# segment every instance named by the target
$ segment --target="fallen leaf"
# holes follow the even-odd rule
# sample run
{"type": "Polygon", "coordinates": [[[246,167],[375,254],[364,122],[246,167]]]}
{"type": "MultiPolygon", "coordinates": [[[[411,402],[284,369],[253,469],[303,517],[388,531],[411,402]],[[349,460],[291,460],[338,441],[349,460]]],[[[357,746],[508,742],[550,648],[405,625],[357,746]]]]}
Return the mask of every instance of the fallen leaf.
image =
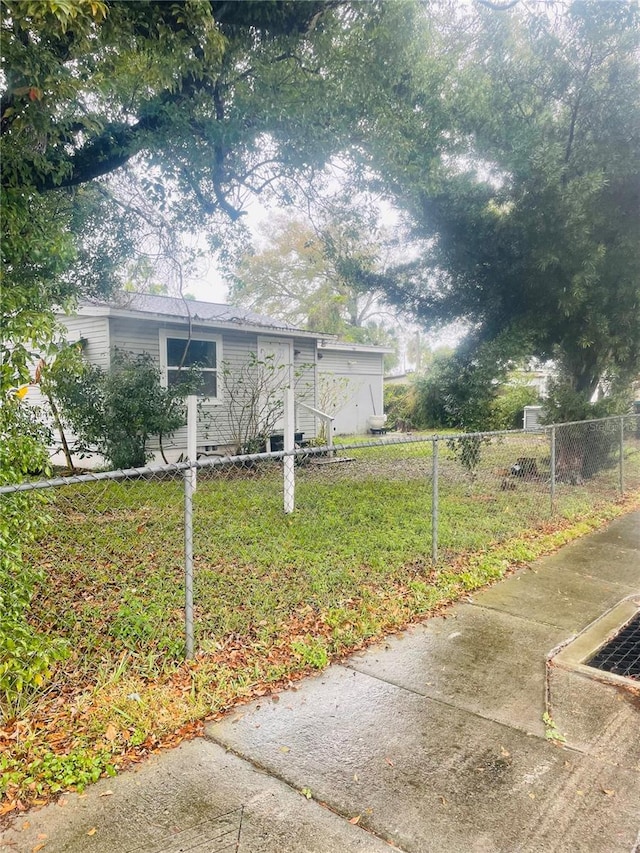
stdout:
{"type": "Polygon", "coordinates": [[[61,807],[67,806],[68,800],[64,798],[60,798],[57,802],[57,805],[61,807]]]}
{"type": "Polygon", "coordinates": [[[44,833],[40,833],[36,836],[38,840],[42,840],[47,839],[48,835],[44,833]]]}
{"type": "Polygon", "coordinates": [[[28,821],[24,821],[22,825],[22,830],[25,831],[30,828],[30,822],[28,821]]]}
{"type": "Polygon", "coordinates": [[[92,836],[96,833],[97,829],[96,827],[92,827],[87,833],[88,836],[92,836]]]}
{"type": "Polygon", "coordinates": [[[14,801],[3,804],[0,807],[0,816],[1,816],[17,808],[17,803],[14,801]]]}
{"type": "Polygon", "coordinates": [[[45,843],[41,843],[39,844],[38,844],[32,848],[32,853],[37,853],[45,847],[45,843]]]}
{"type": "Polygon", "coordinates": [[[312,798],[312,793],[310,789],[306,787],[302,789],[301,790],[300,794],[301,793],[305,798],[310,799],[312,798]]]}
{"type": "Polygon", "coordinates": [[[614,796],[615,794],[615,790],[602,788],[603,793],[608,796],[614,796]]]}
{"type": "Polygon", "coordinates": [[[576,791],[576,793],[578,796],[582,796],[584,795],[584,791],[579,789],[579,790],[576,791]]]}
{"type": "Polygon", "coordinates": [[[445,805],[447,804],[447,801],[444,796],[440,796],[439,798],[442,804],[445,805]]]}
{"type": "Polygon", "coordinates": [[[113,742],[116,738],[118,734],[118,730],[113,724],[109,724],[106,729],[104,737],[109,742],[113,742]]]}
{"type": "Polygon", "coordinates": [[[284,745],[279,748],[280,752],[284,753],[288,753],[291,751],[289,747],[284,745]]]}
{"type": "Polygon", "coordinates": [[[390,759],[391,758],[385,757],[385,760],[388,765],[392,767],[394,766],[394,762],[390,759]]]}
{"type": "Polygon", "coordinates": [[[353,778],[354,781],[359,781],[359,778],[357,773],[354,773],[353,778]]]}
{"type": "Polygon", "coordinates": [[[361,818],[360,814],[350,819],[349,822],[350,824],[354,825],[358,824],[361,818]]]}
{"type": "Polygon", "coordinates": [[[503,747],[501,745],[500,751],[502,756],[505,757],[505,758],[510,756],[510,752],[503,747]]]}
{"type": "Polygon", "coordinates": [[[101,792],[99,795],[99,797],[105,797],[113,795],[113,791],[111,790],[106,790],[108,791],[101,792]]]}

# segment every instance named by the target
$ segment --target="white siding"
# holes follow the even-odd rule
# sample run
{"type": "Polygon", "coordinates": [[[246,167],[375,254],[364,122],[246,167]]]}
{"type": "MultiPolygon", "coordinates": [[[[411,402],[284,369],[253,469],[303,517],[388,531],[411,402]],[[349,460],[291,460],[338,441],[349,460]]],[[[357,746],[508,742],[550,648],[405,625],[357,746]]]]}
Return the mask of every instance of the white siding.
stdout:
{"type": "Polygon", "coordinates": [[[318,355],[318,383],[320,390],[319,408],[323,409],[323,404],[329,409],[327,413],[335,416],[334,433],[338,435],[365,434],[368,430],[368,418],[374,414],[381,415],[383,411],[383,353],[321,349],[318,355]]]}
{"type": "MultiPolygon", "coordinates": [[[[135,355],[139,355],[143,353],[148,353],[159,363],[160,356],[159,343],[159,328],[171,328],[171,324],[162,324],[121,318],[110,318],[110,335],[112,351],[116,349],[135,355]]],[[[180,329],[184,329],[184,324],[174,326],[180,329]]]]}
{"type": "MultiPolygon", "coordinates": [[[[63,316],[58,318],[65,331],[64,338],[71,343],[84,340],[83,354],[90,363],[103,369],[109,369],[109,339],[108,318],[102,317],[63,316]]],[[[51,430],[52,442],[50,449],[51,464],[66,467],[66,460],[62,451],[62,443],[51,412],[49,404],[38,385],[31,385],[25,399],[29,405],[39,409],[39,415],[43,423],[51,430]]],[[[74,463],[83,467],[95,467],[104,466],[105,460],[101,457],[81,458],[75,455],[74,463]]],[[[69,447],[73,450],[77,438],[69,427],[65,427],[64,431],[69,447]]],[[[37,366],[34,362],[32,372],[33,376],[37,366]]]]}
{"type": "MultiPolygon", "coordinates": [[[[62,318],[68,341],[85,340],[84,352],[89,362],[108,370],[115,348],[134,355],[148,353],[160,365],[160,328],[170,331],[185,330],[185,324],[128,318],[75,316],[62,318]]],[[[200,404],[197,442],[199,448],[218,448],[221,453],[230,449],[234,440],[233,422],[237,419],[237,412],[232,411],[221,375],[218,380],[220,401],[200,404]]],[[[249,353],[258,351],[258,337],[270,337],[263,332],[225,331],[194,325],[193,333],[196,338],[199,332],[215,333],[221,337],[221,354],[224,367],[232,376],[237,374],[248,361],[249,353]]],[[[292,340],[294,356],[294,378],[296,399],[313,406],[317,405],[316,372],[316,339],[296,338],[292,340]]],[[[169,438],[163,440],[163,447],[168,460],[173,462],[186,452],[186,428],[182,428],[169,438]]],[[[318,426],[313,415],[297,407],[296,414],[296,430],[304,433],[305,440],[317,435],[318,426]]],[[[78,464],[88,467],[106,464],[100,456],[89,459],[75,459],[78,464]]],[[[42,403],[39,389],[35,386],[29,390],[29,401],[33,406],[42,403]]],[[[158,438],[149,443],[155,461],[161,461],[158,438]]],[[[55,461],[64,464],[63,458],[58,454],[55,461]]],[[[75,437],[69,435],[70,442],[75,437]]],[[[277,337],[284,338],[281,332],[277,337]]]]}
{"type": "MultiPolygon", "coordinates": [[[[219,374],[218,383],[220,402],[204,403],[199,406],[197,442],[199,448],[219,448],[223,450],[230,446],[235,438],[233,424],[238,416],[238,407],[233,411],[225,392],[223,378],[219,374]]],[[[184,331],[185,325],[119,318],[111,318],[111,346],[134,354],[148,353],[160,363],[160,329],[184,331]]],[[[251,352],[258,353],[258,333],[222,331],[194,325],[192,334],[197,338],[198,332],[216,332],[222,338],[222,363],[231,376],[237,375],[247,361],[251,352]]],[[[293,344],[296,397],[314,406],[315,400],[315,339],[294,339],[293,344]]],[[[173,461],[186,451],[186,428],[182,428],[167,439],[163,439],[163,447],[168,460],[173,461]]],[[[313,437],[317,431],[314,416],[299,409],[296,414],[296,429],[303,432],[306,438],[313,437]]],[[[159,445],[157,439],[150,444],[150,450],[159,451],[159,445]]]]}
{"type": "MultiPolygon", "coordinates": [[[[295,398],[297,402],[303,402],[313,407],[317,407],[316,366],[316,339],[294,339],[294,348],[295,398]]],[[[319,430],[319,425],[314,415],[296,406],[296,431],[304,432],[304,441],[314,438],[319,430]]]]}
{"type": "Polygon", "coordinates": [[[320,372],[328,373],[334,373],[354,375],[382,375],[383,354],[379,353],[362,352],[346,350],[342,351],[321,349],[318,354],[319,359],[318,363],[320,372]]]}
{"type": "Polygon", "coordinates": [[[70,342],[85,341],[83,352],[89,362],[103,369],[108,369],[110,360],[109,324],[108,317],[94,317],[75,316],[62,318],[61,323],[66,329],[66,339],[70,342]]]}

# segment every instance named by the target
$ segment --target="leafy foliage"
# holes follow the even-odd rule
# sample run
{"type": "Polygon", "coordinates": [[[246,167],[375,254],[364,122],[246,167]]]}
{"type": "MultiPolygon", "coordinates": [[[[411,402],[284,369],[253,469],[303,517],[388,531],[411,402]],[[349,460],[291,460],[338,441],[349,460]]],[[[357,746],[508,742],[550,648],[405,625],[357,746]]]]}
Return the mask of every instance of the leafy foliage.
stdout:
{"type": "MultiPolygon", "coordinates": [[[[55,662],[65,655],[65,646],[61,641],[37,632],[28,621],[28,613],[36,583],[43,578],[44,573],[39,565],[24,559],[24,549],[42,534],[47,522],[47,499],[37,492],[18,492],[0,496],[0,659],[0,714],[10,718],[49,677],[55,662]]],[[[33,410],[20,402],[15,395],[6,395],[0,407],[0,485],[15,485],[33,473],[46,471],[48,460],[44,450],[46,438],[33,410]]]]}
{"type": "Polygon", "coordinates": [[[390,429],[407,428],[415,424],[416,395],[414,382],[398,384],[384,383],[384,410],[387,415],[387,423],[390,429]]]}
{"type": "MultiPolygon", "coordinates": [[[[430,168],[432,150],[418,138],[419,114],[414,117],[409,145],[388,149],[395,187],[413,211],[417,230],[426,241],[420,263],[408,264],[386,288],[391,298],[428,322],[465,321],[472,326],[474,346],[495,339],[507,329],[527,339],[531,354],[559,360],[568,384],[587,401],[603,377],[614,376],[627,383],[640,364],[639,227],[638,209],[640,188],[635,141],[640,134],[640,113],[634,105],[640,101],[640,84],[637,59],[640,28],[636,5],[574,1],[564,10],[518,6],[507,15],[470,9],[437,24],[450,46],[453,69],[440,94],[450,106],[448,140],[437,168],[430,168]]],[[[413,113],[413,90],[405,106],[407,123],[413,113]]]]}
{"type": "Polygon", "coordinates": [[[504,430],[519,429],[523,428],[524,410],[525,406],[538,404],[540,399],[535,388],[510,377],[508,382],[501,387],[492,403],[491,412],[490,428],[496,430],[504,430]]]}
{"type": "Polygon", "coordinates": [[[299,219],[280,219],[269,223],[269,236],[264,248],[245,253],[233,271],[229,295],[231,302],[278,318],[302,327],[340,336],[344,340],[363,343],[388,344],[392,338],[389,328],[394,319],[382,303],[380,292],[360,290],[350,278],[348,263],[373,268],[379,266],[381,246],[353,215],[350,222],[336,217],[323,225],[315,228],[299,219]]]}
{"type": "Polygon", "coordinates": [[[197,388],[198,378],[193,372],[186,370],[184,382],[167,388],[162,388],[159,369],[150,354],[131,355],[120,351],[116,351],[111,372],[106,372],[95,366],[84,363],[71,370],[63,368],[51,374],[50,381],[62,415],[87,449],[92,449],[103,455],[116,469],[138,467],[143,467],[150,456],[148,445],[149,439],[154,436],[166,437],[185,424],[184,397],[197,388]]]}

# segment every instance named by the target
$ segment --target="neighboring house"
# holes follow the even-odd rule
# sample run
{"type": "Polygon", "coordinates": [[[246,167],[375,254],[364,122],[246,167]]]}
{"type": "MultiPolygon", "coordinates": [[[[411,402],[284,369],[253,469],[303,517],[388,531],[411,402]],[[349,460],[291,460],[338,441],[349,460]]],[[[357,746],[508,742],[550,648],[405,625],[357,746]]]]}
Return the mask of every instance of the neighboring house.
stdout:
{"type": "MultiPolygon", "coordinates": [[[[84,354],[89,362],[106,370],[110,368],[115,350],[135,354],[148,353],[158,362],[164,386],[176,380],[181,361],[184,368],[197,361],[203,380],[197,442],[200,449],[231,449],[234,441],[234,424],[238,415],[224,386],[233,382],[253,355],[278,368],[272,372],[280,388],[293,384],[296,400],[296,431],[303,433],[305,440],[312,439],[320,432],[320,421],[302,403],[335,416],[334,434],[366,433],[368,416],[382,413],[383,358],[388,349],[340,343],[331,336],[299,329],[283,321],[231,306],[163,296],[131,293],[122,295],[118,303],[84,302],[73,316],[62,315],[57,318],[67,331],[66,338],[69,342],[82,341],[84,354]],[[338,393],[323,395],[330,386],[338,393]],[[188,339],[190,343],[184,361],[185,343],[188,339]]],[[[181,429],[162,443],[167,459],[174,460],[186,451],[186,429],[181,429]]],[[[30,401],[36,404],[38,394],[35,388],[30,401]]],[[[276,432],[282,425],[274,422],[272,429],[276,432]]]]}
{"type": "Polygon", "coordinates": [[[395,374],[391,374],[384,376],[384,384],[389,386],[400,385],[405,385],[413,381],[416,376],[416,371],[407,371],[395,374]]]}

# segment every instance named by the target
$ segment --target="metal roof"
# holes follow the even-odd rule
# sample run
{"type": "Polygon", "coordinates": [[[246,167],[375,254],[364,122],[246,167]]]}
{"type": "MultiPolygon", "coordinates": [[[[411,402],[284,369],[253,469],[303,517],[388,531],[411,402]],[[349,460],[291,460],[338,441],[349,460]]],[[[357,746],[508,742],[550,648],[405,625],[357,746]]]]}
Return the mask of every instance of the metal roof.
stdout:
{"type": "Polygon", "coordinates": [[[246,309],[228,305],[167,296],[138,293],[121,293],[116,301],[112,302],[97,300],[85,300],[80,304],[84,314],[94,309],[107,309],[110,313],[131,312],[138,314],[158,316],[180,320],[203,321],[207,324],[218,323],[225,325],[250,326],[266,329],[300,333],[307,335],[310,333],[284,321],[246,309]]]}

